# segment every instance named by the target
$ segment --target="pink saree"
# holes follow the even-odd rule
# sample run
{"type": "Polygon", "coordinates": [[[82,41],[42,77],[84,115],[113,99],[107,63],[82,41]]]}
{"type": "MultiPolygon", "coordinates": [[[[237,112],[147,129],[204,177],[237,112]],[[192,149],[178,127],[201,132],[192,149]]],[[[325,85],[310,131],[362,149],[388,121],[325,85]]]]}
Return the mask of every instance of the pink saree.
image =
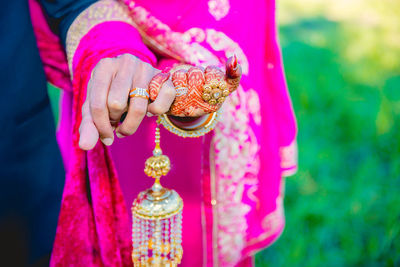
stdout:
{"type": "MultiPolygon", "coordinates": [[[[244,71],[241,84],[223,105],[221,118],[214,131],[201,138],[183,139],[161,128],[163,152],[171,158],[172,170],[163,182],[165,186],[176,190],[184,199],[183,240],[184,255],[181,266],[253,266],[252,255],[270,244],[278,238],[284,227],[283,198],[283,177],[293,174],[297,167],[296,124],[284,77],[276,29],[274,0],[260,1],[219,0],[197,1],[159,0],[118,2],[107,0],[96,3],[83,12],[70,27],[67,39],[67,52],[73,87],[61,77],[58,68],[49,68],[45,71],[50,80],[64,90],[61,122],[57,133],[67,172],[62,206],[52,258],[51,266],[131,266],[130,216],[127,209],[139,192],[149,187],[152,181],[143,174],[144,161],[152,152],[155,118],[146,118],[133,136],[115,140],[110,150],[99,142],[92,151],[84,152],[78,146],[81,107],[85,99],[86,87],[92,70],[100,59],[130,53],[160,69],[182,62],[200,66],[215,65],[223,66],[227,57],[235,54],[244,71]]],[[[42,58],[46,66],[55,61],[66,72],[66,62],[62,55],[47,52],[60,50],[48,44],[58,42],[48,34],[40,34],[44,21],[33,19],[42,58]]],[[[38,10],[32,7],[33,18],[39,18],[38,10]]]]}

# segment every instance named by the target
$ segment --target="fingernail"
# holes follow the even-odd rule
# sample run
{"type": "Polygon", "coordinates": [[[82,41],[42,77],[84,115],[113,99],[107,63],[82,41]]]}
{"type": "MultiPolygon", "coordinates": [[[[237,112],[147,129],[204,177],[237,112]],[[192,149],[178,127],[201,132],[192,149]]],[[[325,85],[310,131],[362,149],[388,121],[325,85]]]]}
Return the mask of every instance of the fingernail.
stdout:
{"type": "Polygon", "coordinates": [[[121,139],[122,138],[124,138],[126,136],[118,132],[116,132],[116,136],[121,139]]]}
{"type": "Polygon", "coordinates": [[[233,61],[232,65],[233,69],[236,69],[238,64],[238,60],[236,55],[234,53],[233,57],[233,61]]]}
{"type": "Polygon", "coordinates": [[[147,112],[146,116],[147,114],[147,117],[151,117],[155,115],[150,112],[147,112]]]}
{"type": "Polygon", "coordinates": [[[106,146],[110,146],[113,142],[113,139],[111,138],[105,138],[100,140],[104,143],[102,144],[105,144],[106,146]]]}

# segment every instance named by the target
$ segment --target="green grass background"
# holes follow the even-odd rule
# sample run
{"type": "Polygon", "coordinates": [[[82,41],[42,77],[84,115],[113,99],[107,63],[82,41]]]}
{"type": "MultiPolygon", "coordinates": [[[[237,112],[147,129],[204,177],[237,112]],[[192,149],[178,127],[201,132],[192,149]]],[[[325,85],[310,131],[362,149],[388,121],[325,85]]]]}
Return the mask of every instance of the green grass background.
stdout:
{"type": "MultiPolygon", "coordinates": [[[[270,247],[256,255],[256,267],[283,266],[400,266],[400,52],[400,2],[392,0],[277,0],[282,50],[288,83],[298,121],[299,171],[295,176],[287,179],[285,203],[286,215],[286,227],[280,239],[270,247]]],[[[59,92],[55,88],[50,87],[51,98],[57,102],[59,92]]]]}
{"type": "Polygon", "coordinates": [[[285,203],[286,217],[286,227],[282,236],[277,242],[256,256],[256,266],[400,266],[400,62],[400,1],[344,1],[278,0],[279,8],[281,45],[288,83],[298,121],[299,171],[295,176],[287,179],[285,203]]]}

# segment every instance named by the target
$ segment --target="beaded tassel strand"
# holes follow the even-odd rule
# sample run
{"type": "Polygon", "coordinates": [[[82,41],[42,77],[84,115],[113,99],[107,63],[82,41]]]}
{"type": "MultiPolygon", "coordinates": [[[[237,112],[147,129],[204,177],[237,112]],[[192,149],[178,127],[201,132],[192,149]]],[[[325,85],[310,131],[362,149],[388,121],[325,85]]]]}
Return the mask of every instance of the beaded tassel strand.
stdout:
{"type": "Polygon", "coordinates": [[[151,188],[145,191],[141,192],[132,204],[132,260],[135,267],[148,267],[152,266],[175,267],[181,262],[183,252],[182,247],[182,216],[183,202],[179,195],[173,190],[168,189],[161,186],[160,181],[161,176],[166,175],[170,169],[170,165],[169,158],[163,154],[160,146],[160,131],[157,125],[155,132],[155,147],[153,151],[153,156],[146,160],[145,169],[145,173],[149,176],[155,178],[155,182],[151,188]]]}

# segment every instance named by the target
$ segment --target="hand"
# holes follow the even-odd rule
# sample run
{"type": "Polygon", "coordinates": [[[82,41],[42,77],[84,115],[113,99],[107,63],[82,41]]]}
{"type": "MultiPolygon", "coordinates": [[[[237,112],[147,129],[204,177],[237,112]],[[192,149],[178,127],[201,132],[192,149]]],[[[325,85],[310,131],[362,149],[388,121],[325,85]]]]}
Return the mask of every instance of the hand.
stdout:
{"type": "Polygon", "coordinates": [[[147,88],[151,78],[161,72],[134,56],[129,54],[124,54],[114,58],[105,58],[100,61],[93,70],[92,75],[87,88],[87,96],[82,108],[82,120],[79,131],[80,135],[79,145],[81,149],[86,150],[92,149],[100,138],[103,143],[108,146],[112,144],[114,140],[113,130],[115,129],[116,135],[120,138],[131,135],[137,130],[147,111],[158,116],[168,111],[175,98],[176,91],[171,81],[164,82],[160,89],[159,94],[149,106],[147,100],[140,97],[135,97],[129,98],[129,90],[135,87],[142,88],[147,88]],[[127,111],[124,121],[120,124],[121,116],[127,111]]]}
{"type": "Polygon", "coordinates": [[[193,67],[189,65],[181,65],[170,71],[170,73],[160,73],[156,74],[149,84],[150,96],[150,100],[156,100],[161,89],[164,83],[170,81],[169,76],[172,75],[171,79],[174,87],[186,90],[187,92],[182,94],[178,93],[175,100],[167,114],[182,117],[196,117],[217,111],[221,106],[227,96],[231,93],[236,90],[240,82],[241,76],[241,68],[235,56],[229,58],[226,63],[226,71],[225,73],[219,68],[215,66],[209,66],[204,70],[198,67],[193,67]],[[205,88],[209,86],[216,82],[226,87],[226,90],[212,89],[208,87],[209,93],[205,92],[205,88]],[[219,93],[218,99],[214,99],[210,101],[214,93],[219,93]]]}

